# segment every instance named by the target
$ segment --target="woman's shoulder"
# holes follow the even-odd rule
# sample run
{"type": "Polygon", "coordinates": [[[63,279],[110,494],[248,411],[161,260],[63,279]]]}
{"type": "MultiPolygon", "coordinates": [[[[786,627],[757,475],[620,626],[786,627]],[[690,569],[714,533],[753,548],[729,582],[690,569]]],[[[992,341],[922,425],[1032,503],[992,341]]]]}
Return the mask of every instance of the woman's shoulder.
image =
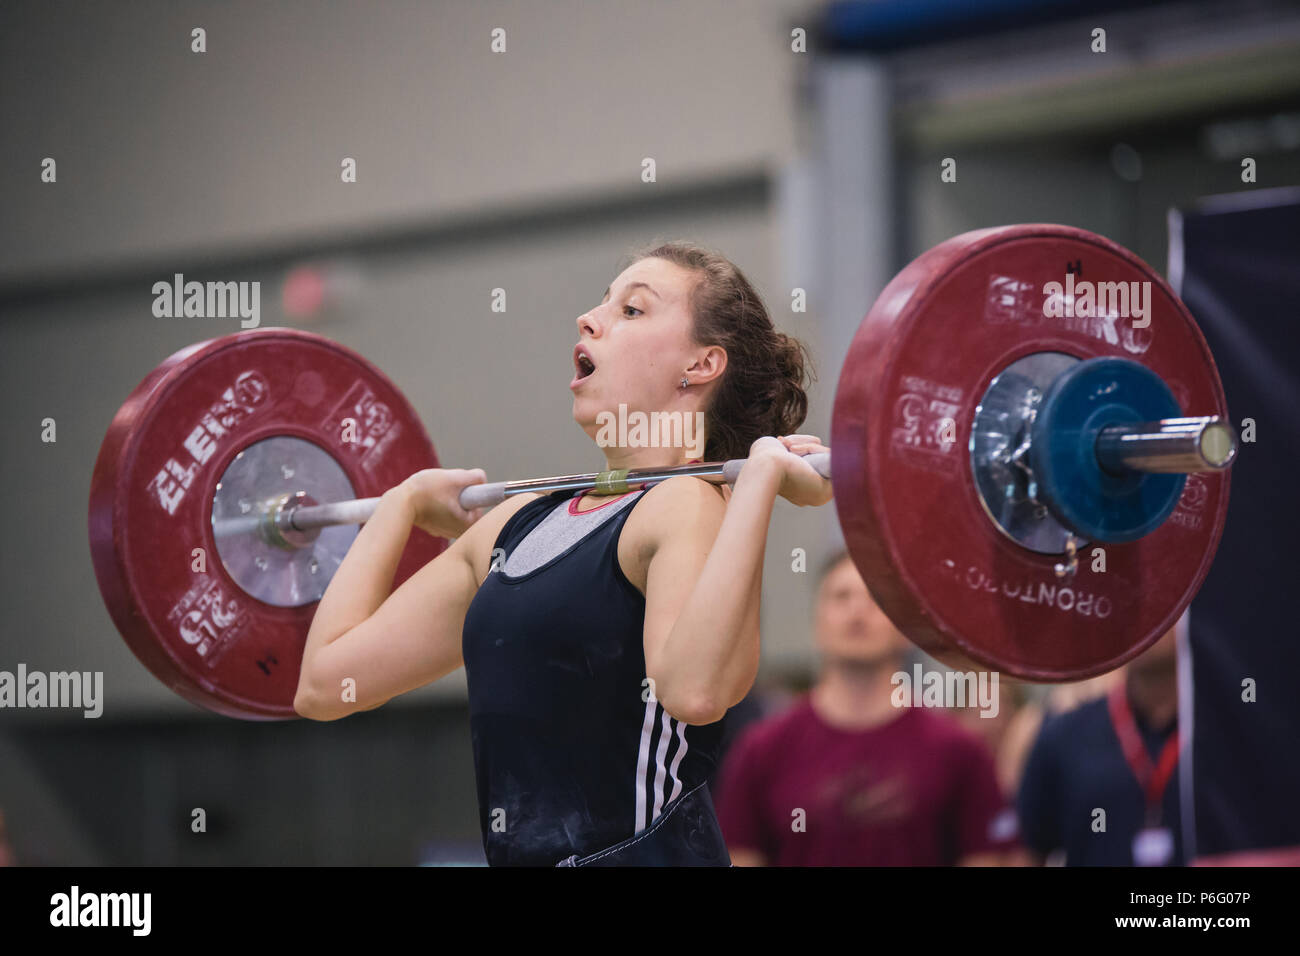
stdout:
{"type": "Polygon", "coordinates": [[[717,486],[693,476],[679,475],[664,480],[647,491],[633,504],[624,529],[624,535],[642,552],[652,552],[668,537],[707,537],[711,540],[724,515],[729,488],[717,486]]]}
{"type": "Polygon", "coordinates": [[[646,587],[649,563],[663,543],[672,535],[684,541],[693,536],[707,537],[710,545],[725,509],[724,496],[730,489],[720,489],[696,477],[682,475],[666,479],[639,496],[630,509],[618,540],[618,560],[625,577],[644,595],[646,587]]]}
{"type": "Polygon", "coordinates": [[[661,521],[672,519],[677,522],[713,516],[720,520],[730,493],[729,487],[716,485],[698,477],[686,475],[677,475],[662,481],[647,491],[635,505],[633,516],[639,511],[643,519],[652,518],[661,521]]]}
{"type": "Polygon", "coordinates": [[[645,494],[646,501],[656,498],[678,500],[697,498],[704,500],[716,500],[723,504],[730,492],[730,486],[725,484],[719,485],[700,477],[691,475],[676,475],[659,482],[645,494]]]}

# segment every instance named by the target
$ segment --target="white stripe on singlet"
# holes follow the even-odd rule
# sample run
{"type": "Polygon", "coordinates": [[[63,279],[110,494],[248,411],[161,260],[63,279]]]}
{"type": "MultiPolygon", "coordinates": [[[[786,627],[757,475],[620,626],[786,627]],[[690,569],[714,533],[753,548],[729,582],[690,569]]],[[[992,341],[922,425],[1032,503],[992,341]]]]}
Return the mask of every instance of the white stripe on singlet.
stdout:
{"type": "Polygon", "coordinates": [[[670,724],[672,720],[665,710],[662,714],[659,742],[656,753],[656,771],[654,781],[654,801],[651,814],[650,822],[654,821],[660,815],[664,801],[664,784],[666,771],[665,760],[673,732],[670,724]]]}
{"type": "Polygon", "coordinates": [[[634,833],[638,833],[647,826],[646,815],[646,790],[645,783],[648,765],[650,743],[654,725],[654,717],[658,706],[657,701],[652,692],[647,702],[639,749],[637,767],[634,781],[635,793],[635,808],[634,833]]]}
{"type": "Polygon", "coordinates": [[[660,816],[664,806],[678,797],[682,790],[679,768],[688,748],[684,723],[671,718],[652,697],[647,703],[639,748],[637,768],[634,783],[636,794],[634,832],[639,832],[660,816]],[[661,714],[659,743],[656,748],[653,802],[651,805],[647,792],[649,777],[649,754],[656,714],[661,714]],[[666,766],[666,754],[675,729],[679,744],[670,766],[666,766]],[[665,779],[672,779],[672,792],[665,796],[665,779]]]}
{"type": "Polygon", "coordinates": [[[675,799],[680,793],[682,789],[682,784],[679,774],[679,767],[688,747],[685,734],[685,723],[677,721],[677,732],[679,740],[679,746],[669,771],[674,782],[672,792],[668,799],[668,803],[675,799]]]}

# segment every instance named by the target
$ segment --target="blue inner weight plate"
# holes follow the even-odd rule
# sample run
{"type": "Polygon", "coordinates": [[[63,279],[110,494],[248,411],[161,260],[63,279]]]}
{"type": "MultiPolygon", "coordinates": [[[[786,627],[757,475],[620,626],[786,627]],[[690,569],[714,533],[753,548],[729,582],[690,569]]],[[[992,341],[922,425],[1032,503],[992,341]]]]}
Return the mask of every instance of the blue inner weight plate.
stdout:
{"type": "Polygon", "coordinates": [[[1032,428],[1031,463],[1039,485],[1038,496],[1060,522],[1088,541],[1123,542],[1138,539],[1160,526],[1176,507],[1186,479],[1185,475],[1129,471],[1117,475],[1102,469],[1094,452],[1098,434],[1105,427],[1183,416],[1177,402],[1164,380],[1144,366],[1130,360],[1108,357],[1085,360],[1062,373],[1047,391],[1032,428]]]}

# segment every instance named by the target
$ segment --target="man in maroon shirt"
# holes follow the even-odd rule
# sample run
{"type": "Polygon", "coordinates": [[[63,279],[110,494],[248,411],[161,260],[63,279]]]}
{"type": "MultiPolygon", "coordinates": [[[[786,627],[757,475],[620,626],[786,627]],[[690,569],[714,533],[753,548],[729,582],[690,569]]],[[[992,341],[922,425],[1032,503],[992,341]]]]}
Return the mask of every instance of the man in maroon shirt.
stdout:
{"type": "Polygon", "coordinates": [[[993,759],[984,744],[947,714],[918,707],[897,707],[891,702],[892,676],[902,670],[910,646],[872,599],[849,556],[840,554],[827,566],[821,578],[815,612],[815,636],[824,663],[815,686],[785,712],[747,727],[724,757],[715,806],[735,865],[990,865],[1010,861],[1016,848],[1014,814],[998,787],[993,759]]]}

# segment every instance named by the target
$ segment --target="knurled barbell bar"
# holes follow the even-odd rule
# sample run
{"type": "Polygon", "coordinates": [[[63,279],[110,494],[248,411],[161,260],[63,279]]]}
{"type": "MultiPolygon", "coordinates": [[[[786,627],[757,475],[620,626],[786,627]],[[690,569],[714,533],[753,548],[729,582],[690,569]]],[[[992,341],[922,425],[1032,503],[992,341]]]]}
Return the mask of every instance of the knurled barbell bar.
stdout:
{"type": "MultiPolygon", "coordinates": [[[[1097,467],[1117,476],[1130,472],[1182,474],[1218,470],[1228,465],[1236,451],[1236,435],[1216,415],[1109,426],[1099,430],[1094,442],[1097,467]]],[[[257,533],[269,544],[286,549],[306,547],[323,527],[365,523],[379,506],[380,497],[317,503],[302,491],[263,503],[258,514],[245,518],[214,519],[214,535],[219,544],[224,540],[257,533]]],[[[491,507],[518,493],[590,489],[602,494],[616,494],[650,487],[673,476],[692,476],[717,484],[734,484],[746,459],[659,468],[611,470],[573,475],[487,483],[466,487],[457,498],[465,511],[491,507]]],[[[803,457],[818,474],[831,479],[830,453],[814,453],[803,457]]],[[[1088,536],[1103,541],[1123,540],[1109,532],[1100,532],[1088,536]]],[[[1028,465],[1020,465],[1029,474],[1028,465]]]]}

